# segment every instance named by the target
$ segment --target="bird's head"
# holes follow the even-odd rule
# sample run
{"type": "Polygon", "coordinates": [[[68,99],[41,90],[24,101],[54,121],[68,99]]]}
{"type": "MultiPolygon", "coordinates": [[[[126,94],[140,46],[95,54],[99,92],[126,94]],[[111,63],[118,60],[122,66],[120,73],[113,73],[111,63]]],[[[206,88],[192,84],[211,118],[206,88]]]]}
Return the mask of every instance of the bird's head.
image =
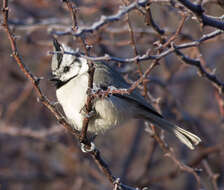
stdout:
{"type": "Polygon", "coordinates": [[[82,74],[88,71],[88,67],[87,60],[83,58],[73,55],[67,53],[73,53],[75,52],[72,48],[65,45],[66,44],[61,44],[55,39],[53,39],[54,53],[52,57],[52,61],[51,65],[52,75],[51,81],[52,81],[56,82],[56,86],[59,87],[66,83],[72,79],[77,77],[82,74]]]}

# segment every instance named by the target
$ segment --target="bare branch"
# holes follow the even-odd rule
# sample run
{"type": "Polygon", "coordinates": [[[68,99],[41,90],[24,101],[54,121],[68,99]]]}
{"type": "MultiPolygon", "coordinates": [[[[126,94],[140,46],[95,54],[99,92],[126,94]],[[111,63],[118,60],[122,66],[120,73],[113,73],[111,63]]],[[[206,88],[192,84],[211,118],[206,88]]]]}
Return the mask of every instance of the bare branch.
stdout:
{"type": "Polygon", "coordinates": [[[148,0],[138,0],[137,2],[133,2],[133,3],[129,5],[124,7],[117,12],[116,14],[109,16],[102,16],[99,21],[96,22],[91,25],[93,26],[85,27],[79,27],[77,31],[76,32],[70,31],[64,32],[60,32],[52,31],[52,34],[60,36],[61,35],[69,34],[73,36],[79,37],[83,35],[85,33],[91,33],[97,30],[102,27],[106,24],[120,20],[120,18],[129,12],[134,9],[136,9],[139,7],[143,7],[147,4],[148,0]]]}
{"type": "Polygon", "coordinates": [[[222,18],[220,19],[215,18],[211,16],[209,16],[205,14],[203,9],[201,5],[197,4],[195,4],[191,2],[188,0],[177,0],[189,9],[199,17],[203,24],[204,25],[206,25],[214,27],[219,29],[224,30],[224,21],[223,23],[222,18]]]}
{"type": "Polygon", "coordinates": [[[192,59],[192,58],[186,56],[181,52],[174,46],[175,51],[178,57],[180,57],[183,62],[187,64],[193,65],[193,66],[197,67],[198,70],[201,75],[201,76],[205,77],[209,80],[218,88],[220,93],[224,93],[224,83],[223,83],[220,81],[219,80],[214,74],[210,73],[208,73],[204,67],[202,65],[200,61],[201,60],[196,59],[192,59]]]}

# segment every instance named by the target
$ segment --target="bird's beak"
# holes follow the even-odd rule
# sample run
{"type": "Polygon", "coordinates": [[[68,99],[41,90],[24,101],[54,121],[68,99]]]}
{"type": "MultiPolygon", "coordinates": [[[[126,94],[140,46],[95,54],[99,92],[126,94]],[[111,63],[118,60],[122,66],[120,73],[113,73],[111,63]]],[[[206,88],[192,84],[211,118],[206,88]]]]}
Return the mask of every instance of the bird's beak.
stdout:
{"type": "Polygon", "coordinates": [[[49,79],[49,81],[56,82],[56,83],[60,81],[59,77],[58,79],[57,76],[52,74],[49,79]]]}
{"type": "Polygon", "coordinates": [[[54,75],[53,75],[49,78],[49,82],[50,81],[54,83],[54,87],[55,85],[57,89],[58,88],[61,86],[62,82],[61,80],[54,75]]]}
{"type": "Polygon", "coordinates": [[[56,82],[60,80],[57,78],[50,78],[49,80],[52,82],[56,82]]]}

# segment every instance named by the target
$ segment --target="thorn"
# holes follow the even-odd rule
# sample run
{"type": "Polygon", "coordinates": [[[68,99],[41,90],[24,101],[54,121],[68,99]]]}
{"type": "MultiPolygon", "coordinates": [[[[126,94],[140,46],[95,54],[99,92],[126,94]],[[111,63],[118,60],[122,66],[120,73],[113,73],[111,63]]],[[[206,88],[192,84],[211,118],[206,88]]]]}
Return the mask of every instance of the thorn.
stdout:
{"type": "Polygon", "coordinates": [[[14,40],[21,39],[21,36],[19,35],[13,35],[14,40]]]}
{"type": "Polygon", "coordinates": [[[9,11],[9,8],[7,7],[1,9],[3,10],[1,11],[5,12],[9,11]]]}
{"type": "Polygon", "coordinates": [[[43,77],[34,77],[36,87],[37,86],[38,86],[40,82],[40,80],[43,80],[45,78],[43,77]]]}
{"type": "Polygon", "coordinates": [[[212,75],[215,75],[216,71],[216,68],[214,68],[211,72],[212,75]]]}
{"type": "Polygon", "coordinates": [[[149,132],[149,134],[152,138],[155,134],[155,133],[151,128],[150,126],[149,128],[149,124],[146,120],[145,123],[145,130],[148,134],[149,132]]]}
{"type": "Polygon", "coordinates": [[[44,96],[40,96],[42,97],[37,97],[37,102],[39,102],[37,103],[42,102],[46,100],[46,97],[44,96]]]}
{"type": "MultiPolygon", "coordinates": [[[[120,184],[120,178],[116,178],[113,183],[115,186],[121,185],[120,184]]],[[[116,189],[116,188],[115,187],[115,189],[116,189]]]]}
{"type": "Polygon", "coordinates": [[[201,168],[194,168],[194,171],[198,173],[200,173],[204,170],[201,168]]]}
{"type": "Polygon", "coordinates": [[[89,51],[94,47],[91,45],[86,45],[86,49],[89,51]]]}

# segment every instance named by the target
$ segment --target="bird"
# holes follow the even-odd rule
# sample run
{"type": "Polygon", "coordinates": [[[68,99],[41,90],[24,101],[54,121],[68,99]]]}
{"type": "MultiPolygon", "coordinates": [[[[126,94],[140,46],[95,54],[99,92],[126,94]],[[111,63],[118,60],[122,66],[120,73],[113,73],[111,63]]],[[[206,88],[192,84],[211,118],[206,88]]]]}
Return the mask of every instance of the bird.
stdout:
{"type": "MultiPolygon", "coordinates": [[[[109,129],[123,124],[131,119],[142,119],[151,123],[172,134],[176,137],[189,148],[193,150],[201,141],[199,137],[188,131],[183,129],[177,125],[172,123],[162,116],[140,93],[138,89],[136,89],[129,94],[111,94],[107,96],[94,98],[92,108],[93,115],[89,118],[88,129],[88,133],[96,135],[103,133],[109,129]]],[[[55,53],[52,55],[51,68],[51,72],[52,76],[51,80],[55,82],[56,90],[56,97],[64,112],[67,120],[75,129],[81,131],[82,129],[83,121],[86,116],[84,109],[88,95],[87,94],[89,75],[88,71],[89,67],[87,59],[82,56],[74,55],[75,50],[63,43],[60,44],[54,37],[53,42],[53,49],[55,53]],[[69,54],[63,52],[70,52],[69,54]]],[[[107,63],[98,61],[99,62],[94,62],[94,66],[95,70],[93,78],[93,86],[97,89],[107,89],[111,87],[118,89],[128,89],[130,86],[116,69],[108,65],[107,63]]]]}

